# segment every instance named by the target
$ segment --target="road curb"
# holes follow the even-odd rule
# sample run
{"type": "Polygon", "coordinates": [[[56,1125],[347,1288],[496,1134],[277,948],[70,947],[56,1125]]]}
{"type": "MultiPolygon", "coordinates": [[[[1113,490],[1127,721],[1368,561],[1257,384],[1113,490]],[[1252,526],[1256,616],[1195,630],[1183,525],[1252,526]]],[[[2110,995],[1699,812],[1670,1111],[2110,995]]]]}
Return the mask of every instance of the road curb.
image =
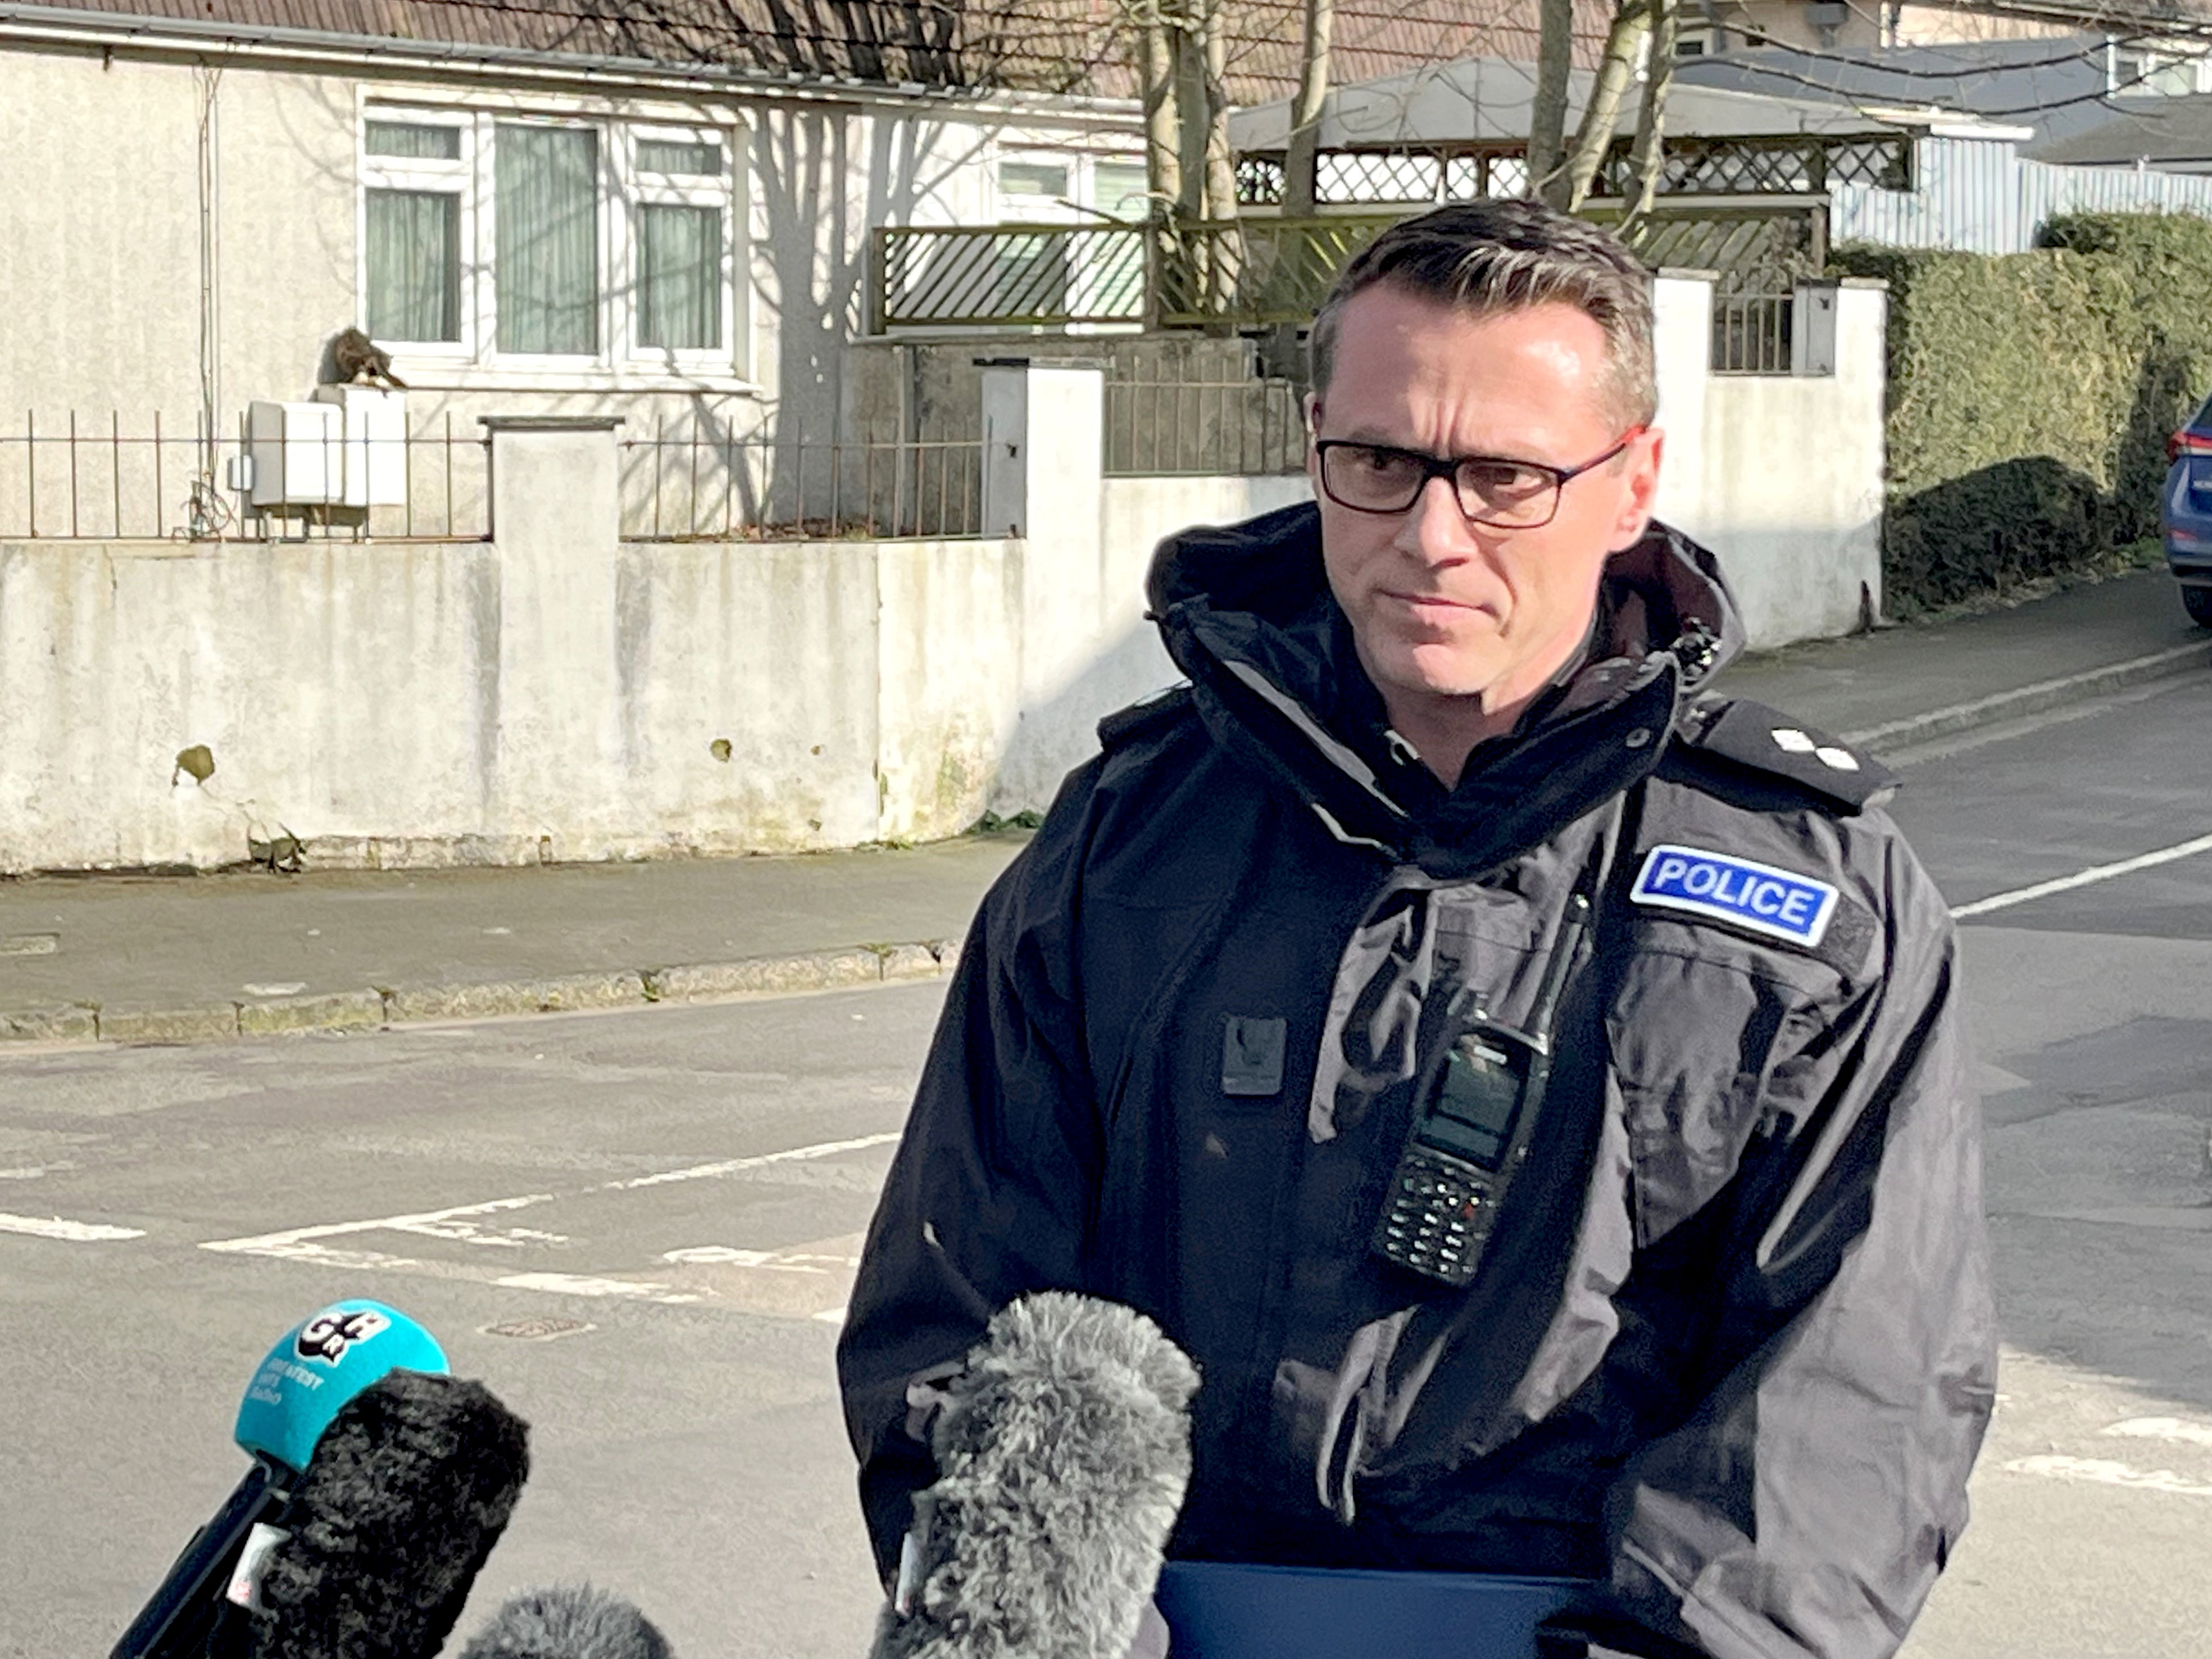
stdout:
{"type": "Polygon", "coordinates": [[[665,1003],[700,1003],[788,995],[942,977],[958,960],[958,940],[938,939],[768,956],[725,962],[501,981],[393,986],[283,997],[154,1006],[79,1003],[0,1012],[0,1045],[79,1046],[101,1042],[128,1045],[199,1043],[288,1033],[334,1032],[665,1003]]]}
{"type": "Polygon", "coordinates": [[[2197,666],[2212,666],[2212,641],[2178,647],[2123,662],[2055,678],[1840,735],[1845,743],[1879,752],[1885,748],[1894,750],[2038,713],[2083,698],[2179,674],[2197,666]]]}

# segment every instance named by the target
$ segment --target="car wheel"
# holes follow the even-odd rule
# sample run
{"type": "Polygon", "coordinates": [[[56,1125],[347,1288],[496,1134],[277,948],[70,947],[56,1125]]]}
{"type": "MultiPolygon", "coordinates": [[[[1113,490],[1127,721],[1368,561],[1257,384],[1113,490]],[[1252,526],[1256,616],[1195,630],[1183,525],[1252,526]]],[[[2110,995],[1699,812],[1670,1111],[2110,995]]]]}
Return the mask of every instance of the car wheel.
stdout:
{"type": "Polygon", "coordinates": [[[2212,628],[2212,586],[2183,586],[2179,590],[2183,605],[2191,620],[2200,627],[2212,628]]]}

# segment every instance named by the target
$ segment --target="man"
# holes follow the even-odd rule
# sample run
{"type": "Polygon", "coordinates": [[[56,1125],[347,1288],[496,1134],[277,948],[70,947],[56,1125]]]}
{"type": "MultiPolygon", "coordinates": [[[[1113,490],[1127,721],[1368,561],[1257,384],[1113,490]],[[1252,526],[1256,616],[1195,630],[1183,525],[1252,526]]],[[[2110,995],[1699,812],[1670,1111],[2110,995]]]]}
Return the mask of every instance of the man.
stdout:
{"type": "Polygon", "coordinates": [[[1897,1649],[1966,1521],[1965,1483],[1993,1399],[1994,1359],[1973,1104],[1947,908],[1876,803],[1888,780],[1874,763],[1792,720],[1705,690],[1741,635],[1711,556],[1649,519],[1661,467],[1647,274],[1606,234],[1528,202],[1432,212],[1391,228],[1347,267],[1313,328],[1312,505],[1170,540],[1156,557],[1149,597],[1187,687],[1105,722],[1103,755],[1072,775],[1036,837],[992,892],[969,940],[867,1248],[839,1358],[869,1525],[887,1575],[929,1461],[907,1427],[908,1382],[963,1354],[994,1308],[1039,1286],[1084,1289],[1151,1313],[1200,1363],[1194,1482],[1170,1553],[1188,1559],[1567,1576],[1593,1583],[1559,1627],[1571,1650],[1723,1659],[1874,1659],[1897,1649]]]}

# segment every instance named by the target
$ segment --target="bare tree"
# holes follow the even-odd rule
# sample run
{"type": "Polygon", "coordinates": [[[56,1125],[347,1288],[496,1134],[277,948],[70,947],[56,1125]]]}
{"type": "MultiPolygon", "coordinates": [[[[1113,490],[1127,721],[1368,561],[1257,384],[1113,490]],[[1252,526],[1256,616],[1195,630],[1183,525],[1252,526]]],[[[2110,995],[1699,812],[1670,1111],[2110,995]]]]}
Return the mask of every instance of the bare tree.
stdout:
{"type": "Polygon", "coordinates": [[[1140,92],[1145,120],[1149,222],[1158,223],[1168,218],[1183,199],[1179,104],[1175,75],[1176,52],[1171,29],[1156,0],[1147,0],[1133,9],[1133,21],[1139,31],[1140,92]]]}
{"type": "Polygon", "coordinates": [[[1602,54],[1576,138],[1551,187],[1544,192],[1547,199],[1571,211],[1579,210],[1592,193],[1603,162],[1613,142],[1621,105],[1650,33],[1651,0],[1618,0],[1602,54]]]}
{"type": "Polygon", "coordinates": [[[1540,0],[1539,55],[1529,135],[1526,150],[1527,190],[1550,201],[1554,181],[1561,173],[1572,55],[1573,0],[1540,0]]]}
{"type": "Polygon", "coordinates": [[[1636,191],[1623,221],[1629,223],[1651,212],[1664,169],[1664,108],[1674,67],[1680,0],[1650,0],[1650,50],[1636,137],[1632,151],[1630,168],[1636,191]]]}
{"type": "Polygon", "coordinates": [[[1299,88],[1293,101],[1285,157],[1282,211],[1286,217],[1310,217],[1316,210],[1317,192],[1316,179],[1321,121],[1327,93],[1336,0],[1305,0],[1301,49],[1299,88]]]}

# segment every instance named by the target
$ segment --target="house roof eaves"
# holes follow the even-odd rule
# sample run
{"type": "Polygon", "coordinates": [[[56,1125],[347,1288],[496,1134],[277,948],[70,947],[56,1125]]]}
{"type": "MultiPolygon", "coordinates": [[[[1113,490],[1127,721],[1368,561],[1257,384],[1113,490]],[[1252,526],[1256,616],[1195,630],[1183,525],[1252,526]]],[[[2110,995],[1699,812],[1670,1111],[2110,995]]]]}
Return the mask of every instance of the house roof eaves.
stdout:
{"type": "Polygon", "coordinates": [[[981,92],[786,73],[779,76],[711,64],[665,64],[645,59],[489,45],[416,40],[265,25],[96,12],[0,0],[0,46],[19,40],[46,44],[125,46],[165,55],[204,55],[211,47],[238,55],[325,64],[358,70],[366,62],[385,69],[530,79],[536,82],[817,102],[915,105],[1011,118],[1070,117],[1124,124],[1141,115],[1137,100],[1002,89],[981,92]]]}

